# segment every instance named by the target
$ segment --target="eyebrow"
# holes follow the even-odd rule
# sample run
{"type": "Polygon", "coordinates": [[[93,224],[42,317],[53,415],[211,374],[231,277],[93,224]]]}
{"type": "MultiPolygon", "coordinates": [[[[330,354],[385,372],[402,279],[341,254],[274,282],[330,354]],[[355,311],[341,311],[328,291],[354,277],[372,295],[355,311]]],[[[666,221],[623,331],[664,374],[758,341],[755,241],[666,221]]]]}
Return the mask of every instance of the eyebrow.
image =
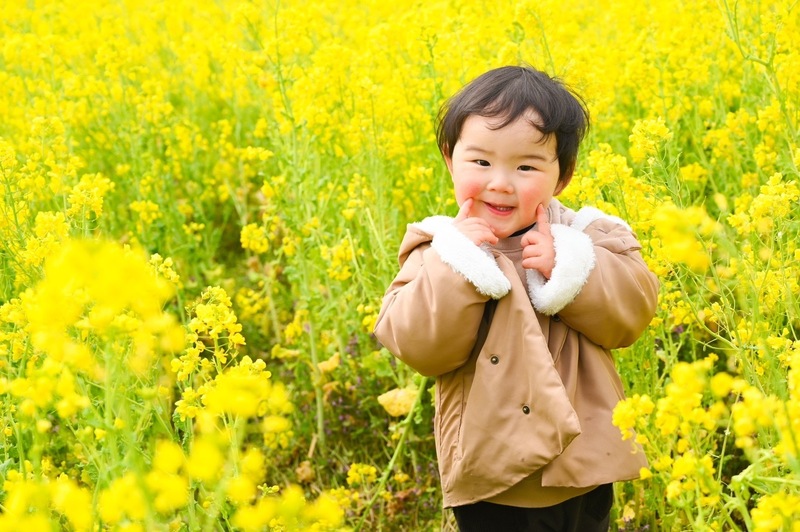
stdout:
{"type": "MultiPolygon", "coordinates": [[[[554,158],[550,159],[541,154],[537,153],[530,153],[519,156],[523,159],[533,159],[540,160],[546,162],[551,162],[557,159],[557,154],[554,158]]],[[[464,147],[464,151],[476,152],[491,155],[494,153],[490,150],[487,150],[479,146],[473,145],[468,145],[464,147]]]]}

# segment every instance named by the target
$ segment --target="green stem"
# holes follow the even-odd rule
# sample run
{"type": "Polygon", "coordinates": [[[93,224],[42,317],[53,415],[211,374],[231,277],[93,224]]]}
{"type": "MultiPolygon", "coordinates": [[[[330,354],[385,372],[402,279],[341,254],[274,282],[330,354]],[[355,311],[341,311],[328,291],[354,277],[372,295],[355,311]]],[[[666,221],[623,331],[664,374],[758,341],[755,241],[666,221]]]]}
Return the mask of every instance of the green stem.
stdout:
{"type": "MultiPolygon", "coordinates": [[[[799,480],[783,477],[774,477],[755,475],[752,478],[753,481],[759,481],[761,482],[779,484],[777,485],[783,484],[800,487],[800,478],[799,480]]],[[[769,490],[759,487],[752,485],[753,489],[757,489],[763,493],[769,493],[769,490]]]]}
{"type": "Polygon", "coordinates": [[[16,436],[17,443],[16,444],[18,459],[19,472],[24,476],[26,473],[25,467],[25,463],[27,460],[26,455],[26,451],[23,439],[23,435],[18,424],[12,414],[10,417],[14,432],[16,436]]]}
{"type": "Polygon", "coordinates": [[[426,377],[420,382],[414,404],[404,420],[402,422],[403,429],[399,440],[392,456],[389,462],[384,470],[378,483],[375,488],[372,496],[366,505],[363,510],[361,519],[355,529],[356,532],[361,530],[371,509],[382,492],[388,481],[389,476],[393,470],[396,462],[403,451],[407,437],[413,427],[413,420],[422,404],[421,399],[428,384],[429,379],[426,377]]]}
{"type": "Polygon", "coordinates": [[[725,455],[727,444],[733,417],[731,414],[728,419],[728,422],[725,430],[720,453],[719,458],[719,468],[717,478],[717,484],[721,486],[722,484],[723,459],[725,455]]]}
{"type": "Polygon", "coordinates": [[[263,297],[267,302],[272,329],[273,339],[273,343],[281,343],[281,331],[279,327],[280,322],[273,292],[273,269],[275,266],[271,266],[269,275],[264,275],[263,278],[265,285],[261,293],[263,297]]]}
{"type": "Polygon", "coordinates": [[[321,451],[325,452],[325,434],[324,429],[325,425],[324,412],[324,398],[323,391],[320,386],[321,378],[318,367],[319,360],[318,355],[316,350],[313,321],[309,318],[308,325],[309,350],[313,367],[312,372],[315,376],[313,383],[315,396],[316,414],[317,439],[319,443],[321,451]]]}
{"type": "MultiPolygon", "coordinates": [[[[312,381],[314,389],[316,412],[316,437],[322,453],[326,452],[325,439],[324,392],[321,387],[321,376],[318,365],[319,359],[316,347],[315,334],[313,321],[309,315],[307,332],[309,349],[311,360],[312,381]]],[[[310,301],[310,295],[306,291],[309,286],[309,278],[307,270],[307,263],[301,259],[301,267],[302,283],[304,294],[304,301],[310,301]]]]}
{"type": "Polygon", "coordinates": [[[232,436],[228,452],[227,463],[225,467],[225,474],[216,484],[213,494],[212,505],[205,513],[204,525],[201,529],[205,532],[210,532],[216,524],[225,500],[224,491],[228,484],[226,481],[237,474],[237,465],[239,461],[239,449],[241,438],[242,422],[238,416],[234,416],[231,423],[226,415],[222,420],[232,436]]]}
{"type": "Polygon", "coordinates": [[[732,489],[733,495],[727,495],[724,497],[728,500],[723,507],[725,510],[724,514],[727,522],[731,525],[731,530],[742,530],[739,526],[735,524],[731,516],[734,511],[738,511],[740,518],[745,523],[744,530],[753,530],[753,525],[749,513],[746,501],[750,500],[749,496],[734,489],[732,489]]]}

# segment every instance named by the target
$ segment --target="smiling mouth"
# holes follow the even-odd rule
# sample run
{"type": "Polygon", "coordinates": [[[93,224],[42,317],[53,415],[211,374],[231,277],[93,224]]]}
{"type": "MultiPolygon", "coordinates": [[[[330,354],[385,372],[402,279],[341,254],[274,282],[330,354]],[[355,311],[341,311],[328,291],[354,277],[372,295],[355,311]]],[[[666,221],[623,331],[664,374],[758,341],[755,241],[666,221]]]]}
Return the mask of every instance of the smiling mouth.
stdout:
{"type": "Polygon", "coordinates": [[[509,206],[497,205],[489,203],[485,203],[485,204],[490,210],[495,211],[501,213],[506,213],[511,212],[514,208],[515,207],[509,206]]]}

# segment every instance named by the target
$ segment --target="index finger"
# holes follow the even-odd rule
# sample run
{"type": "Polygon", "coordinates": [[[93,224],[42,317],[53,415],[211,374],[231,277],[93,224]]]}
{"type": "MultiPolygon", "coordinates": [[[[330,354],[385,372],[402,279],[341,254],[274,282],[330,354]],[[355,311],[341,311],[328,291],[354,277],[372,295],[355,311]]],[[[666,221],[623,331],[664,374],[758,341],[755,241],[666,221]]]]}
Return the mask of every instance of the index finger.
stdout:
{"type": "Polygon", "coordinates": [[[551,230],[548,213],[541,203],[537,208],[537,230],[541,233],[545,235],[551,236],[551,230]]]}
{"type": "Polygon", "coordinates": [[[473,198],[467,198],[461,205],[458,213],[455,218],[455,222],[461,221],[469,217],[469,215],[473,202],[473,198]]]}

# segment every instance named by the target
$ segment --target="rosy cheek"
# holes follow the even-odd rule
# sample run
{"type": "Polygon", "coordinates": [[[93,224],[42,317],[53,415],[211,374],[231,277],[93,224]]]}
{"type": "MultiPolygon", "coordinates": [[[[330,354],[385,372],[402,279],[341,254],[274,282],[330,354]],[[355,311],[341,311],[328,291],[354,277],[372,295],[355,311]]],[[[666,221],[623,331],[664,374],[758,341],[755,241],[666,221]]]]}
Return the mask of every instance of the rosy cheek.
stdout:
{"type": "Polygon", "coordinates": [[[480,183],[472,182],[461,182],[456,184],[455,191],[456,198],[459,204],[468,198],[474,198],[479,195],[482,190],[480,183]]]}
{"type": "Polygon", "coordinates": [[[524,190],[518,191],[518,196],[521,202],[526,204],[537,203],[537,204],[545,200],[549,201],[550,195],[545,189],[538,187],[531,187],[524,190]]]}

